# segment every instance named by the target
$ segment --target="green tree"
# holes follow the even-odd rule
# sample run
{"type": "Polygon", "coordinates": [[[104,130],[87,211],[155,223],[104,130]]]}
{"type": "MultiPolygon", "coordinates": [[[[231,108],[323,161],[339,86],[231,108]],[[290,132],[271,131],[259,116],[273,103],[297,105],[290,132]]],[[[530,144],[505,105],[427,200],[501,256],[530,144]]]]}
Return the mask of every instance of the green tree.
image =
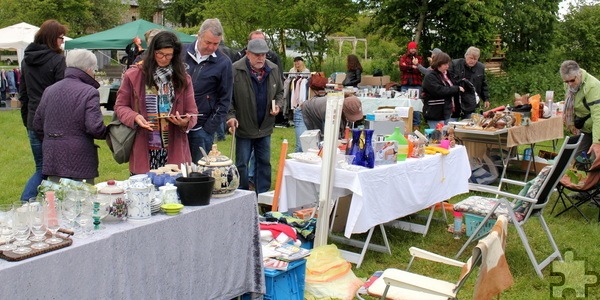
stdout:
{"type": "Polygon", "coordinates": [[[502,16],[502,20],[499,33],[508,50],[507,55],[507,62],[511,64],[518,63],[523,63],[532,64],[544,60],[546,54],[551,51],[554,33],[557,23],[558,6],[561,1],[557,0],[534,1],[512,0],[507,0],[505,4],[505,12],[502,16]]]}
{"type": "Polygon", "coordinates": [[[164,5],[163,4],[162,0],[137,0],[138,4],[139,12],[141,20],[142,19],[152,22],[153,20],[154,15],[162,10],[164,5]]]}
{"type": "MultiPolygon", "coordinates": [[[[421,49],[430,49],[434,47],[439,47],[453,57],[461,57],[469,46],[475,45],[484,51],[491,50],[492,45],[491,40],[497,32],[497,27],[501,20],[500,16],[503,9],[503,1],[497,0],[452,0],[448,1],[438,0],[374,0],[367,1],[374,14],[370,30],[398,41],[400,45],[405,45],[408,40],[418,40],[421,49]]],[[[401,52],[405,52],[403,46],[401,52]]]]}
{"type": "Polygon", "coordinates": [[[67,25],[69,29],[68,35],[72,37],[76,37],[90,33],[114,27],[119,23],[126,8],[119,0],[63,0],[59,1],[49,0],[0,0],[0,25],[6,26],[22,22],[26,22],[38,26],[48,19],[55,19],[63,24],[67,25]]]}
{"type": "Polygon", "coordinates": [[[555,46],[560,53],[561,59],[569,59],[577,61],[583,68],[595,75],[600,75],[600,56],[595,54],[595,50],[600,48],[600,4],[579,7],[573,10],[565,17],[563,22],[559,24],[556,37],[555,46]]]}
{"type": "Polygon", "coordinates": [[[289,37],[298,43],[300,52],[305,53],[312,65],[314,70],[320,70],[327,50],[334,44],[327,38],[334,33],[343,30],[344,28],[352,26],[353,22],[357,18],[360,7],[356,2],[349,0],[300,0],[295,2],[294,6],[287,11],[285,19],[294,21],[288,23],[289,37]]]}
{"type": "Polygon", "coordinates": [[[166,19],[172,22],[179,24],[184,27],[191,27],[200,25],[204,18],[205,0],[173,0],[166,3],[165,16],[166,19]]]}

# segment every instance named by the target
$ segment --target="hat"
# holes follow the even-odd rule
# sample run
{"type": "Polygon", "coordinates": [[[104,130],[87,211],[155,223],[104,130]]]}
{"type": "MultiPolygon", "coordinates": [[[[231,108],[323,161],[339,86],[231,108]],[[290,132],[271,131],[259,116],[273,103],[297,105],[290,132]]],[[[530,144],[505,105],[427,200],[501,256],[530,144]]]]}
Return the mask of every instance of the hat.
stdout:
{"type": "Polygon", "coordinates": [[[310,88],[314,90],[324,90],[328,81],[327,79],[321,76],[312,76],[310,80],[310,88]]]}
{"type": "Polygon", "coordinates": [[[355,122],[362,119],[363,117],[362,107],[362,103],[360,101],[356,96],[351,96],[344,99],[343,109],[342,111],[346,119],[351,122],[355,122]]]}
{"type": "Polygon", "coordinates": [[[417,43],[413,41],[411,41],[410,43],[409,41],[407,48],[409,49],[407,50],[413,49],[417,49],[418,47],[417,48],[417,43]]]}
{"type": "Polygon", "coordinates": [[[261,39],[253,39],[248,42],[247,47],[247,51],[251,52],[255,54],[263,54],[268,53],[269,49],[265,40],[261,39]]]}
{"type": "Polygon", "coordinates": [[[296,57],[295,57],[293,61],[295,62],[298,61],[304,61],[302,57],[298,56],[296,57]]]}
{"type": "Polygon", "coordinates": [[[438,48],[434,48],[433,50],[428,50],[434,55],[436,55],[443,52],[442,50],[438,48]]]}

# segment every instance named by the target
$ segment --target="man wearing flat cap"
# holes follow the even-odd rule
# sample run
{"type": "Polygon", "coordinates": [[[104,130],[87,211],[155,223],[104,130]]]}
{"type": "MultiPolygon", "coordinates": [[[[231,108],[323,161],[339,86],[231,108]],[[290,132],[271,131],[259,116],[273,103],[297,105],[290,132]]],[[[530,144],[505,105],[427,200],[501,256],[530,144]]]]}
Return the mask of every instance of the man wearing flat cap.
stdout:
{"type": "Polygon", "coordinates": [[[253,150],[256,160],[254,167],[254,180],[256,194],[268,191],[271,185],[271,166],[270,162],[271,138],[275,122],[275,117],[280,111],[283,101],[283,83],[277,65],[267,60],[266,55],[269,49],[265,40],[261,39],[251,39],[247,45],[246,56],[233,64],[233,72],[234,82],[232,102],[227,117],[227,125],[234,130],[236,146],[236,165],[240,175],[240,189],[249,189],[249,182],[248,178],[250,157],[253,150]]]}
{"type": "MultiPolygon", "coordinates": [[[[325,122],[327,103],[327,98],[325,90],[327,79],[317,76],[312,76],[310,87],[315,92],[315,96],[302,104],[302,112],[305,124],[308,130],[312,130],[319,129],[322,136],[324,133],[325,122]]],[[[358,98],[354,96],[351,96],[344,99],[344,102],[342,110],[342,121],[340,124],[340,137],[343,133],[347,122],[354,122],[363,119],[362,104],[358,98]]]]}

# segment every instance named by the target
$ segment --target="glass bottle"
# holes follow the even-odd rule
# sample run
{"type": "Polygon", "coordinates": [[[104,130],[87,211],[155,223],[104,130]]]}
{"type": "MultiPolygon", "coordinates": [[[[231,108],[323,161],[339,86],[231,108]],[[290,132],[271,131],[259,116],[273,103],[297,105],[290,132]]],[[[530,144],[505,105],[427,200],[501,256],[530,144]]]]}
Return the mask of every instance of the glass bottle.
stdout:
{"type": "Polygon", "coordinates": [[[453,213],[454,217],[454,222],[453,235],[454,239],[460,239],[462,235],[462,231],[463,217],[461,212],[454,211],[453,213]]]}
{"type": "Polygon", "coordinates": [[[372,138],[374,131],[373,129],[366,129],[364,130],[365,134],[365,139],[364,160],[364,166],[368,168],[374,168],[375,164],[375,156],[374,149],[372,143],[372,138]]]}

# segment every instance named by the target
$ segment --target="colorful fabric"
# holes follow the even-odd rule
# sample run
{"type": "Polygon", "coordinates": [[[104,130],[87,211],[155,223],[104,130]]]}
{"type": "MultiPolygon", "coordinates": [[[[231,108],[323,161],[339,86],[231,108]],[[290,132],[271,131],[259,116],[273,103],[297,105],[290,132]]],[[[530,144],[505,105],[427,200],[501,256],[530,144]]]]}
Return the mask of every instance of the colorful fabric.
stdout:
{"type": "Polygon", "coordinates": [[[168,141],[169,121],[165,118],[171,114],[172,103],[174,98],[174,88],[171,80],[172,72],[172,67],[170,66],[163,68],[159,67],[155,72],[154,79],[157,89],[153,87],[146,89],[146,107],[148,115],[148,121],[154,130],[149,133],[149,137],[148,141],[149,145],[149,149],[154,150],[162,149],[168,147],[168,141]]]}
{"type": "Polygon", "coordinates": [[[568,128],[574,126],[574,103],[575,95],[579,91],[579,87],[575,88],[570,88],[568,89],[565,103],[563,119],[565,123],[565,124],[568,128]]]}
{"type": "Polygon", "coordinates": [[[288,225],[292,227],[304,238],[309,241],[314,240],[314,235],[316,228],[316,219],[312,218],[309,220],[305,220],[293,217],[290,214],[278,212],[268,212],[263,215],[269,222],[277,222],[288,225]]]}

